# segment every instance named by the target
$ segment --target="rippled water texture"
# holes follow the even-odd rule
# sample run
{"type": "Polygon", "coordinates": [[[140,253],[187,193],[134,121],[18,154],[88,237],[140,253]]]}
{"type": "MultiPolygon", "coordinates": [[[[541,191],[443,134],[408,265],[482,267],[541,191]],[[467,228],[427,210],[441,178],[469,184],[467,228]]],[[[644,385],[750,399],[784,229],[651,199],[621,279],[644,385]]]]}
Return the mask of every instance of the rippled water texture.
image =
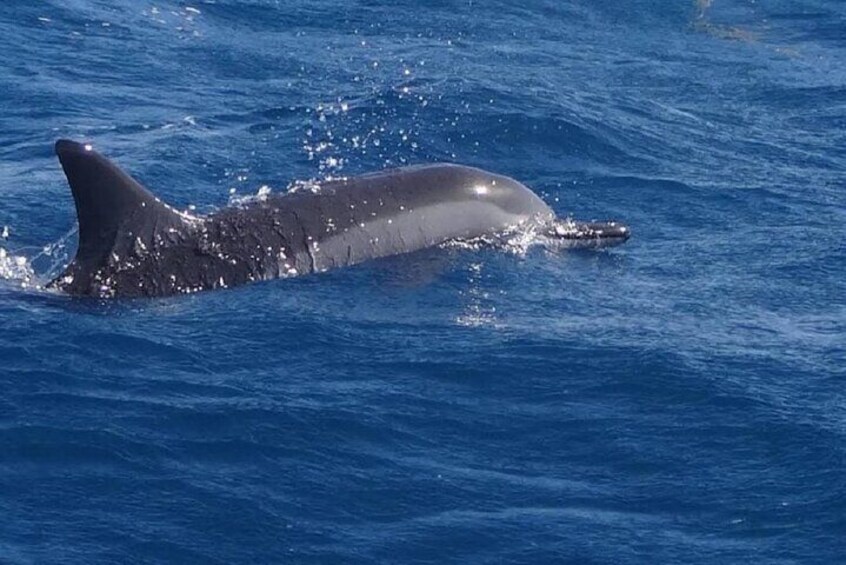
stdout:
{"type": "Polygon", "coordinates": [[[846,556],[846,252],[846,5],[839,0],[557,1],[269,1],[6,0],[0,6],[0,558],[2,563],[357,563],[838,563],[846,556]],[[635,236],[622,247],[597,251],[527,249],[526,253],[448,247],[313,276],[163,300],[102,302],[72,299],[37,288],[67,261],[75,246],[75,211],[51,144],[59,137],[86,140],[116,160],[166,201],[201,214],[266,190],[280,193],[297,181],[355,174],[408,163],[455,161],[514,176],[533,188],[562,216],[625,221],[635,236]]]}

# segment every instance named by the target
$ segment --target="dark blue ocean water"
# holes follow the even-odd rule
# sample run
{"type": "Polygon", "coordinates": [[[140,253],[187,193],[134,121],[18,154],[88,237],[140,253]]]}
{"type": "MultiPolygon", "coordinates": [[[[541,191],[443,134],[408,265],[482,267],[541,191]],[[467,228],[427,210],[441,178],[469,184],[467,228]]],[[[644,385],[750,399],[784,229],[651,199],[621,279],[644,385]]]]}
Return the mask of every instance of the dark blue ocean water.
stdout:
{"type": "Polygon", "coordinates": [[[588,1],[202,0],[4,0],[0,6],[0,416],[0,563],[834,563],[846,561],[846,7],[841,0],[588,1]],[[89,140],[169,202],[204,213],[267,186],[283,192],[292,180],[348,175],[409,163],[453,160],[517,177],[540,193],[563,216],[625,220],[635,236],[621,248],[575,252],[439,249],[320,275],[170,299],[103,302],[73,299],[37,289],[74,250],[74,206],[51,145],[59,137],[89,140]]]}

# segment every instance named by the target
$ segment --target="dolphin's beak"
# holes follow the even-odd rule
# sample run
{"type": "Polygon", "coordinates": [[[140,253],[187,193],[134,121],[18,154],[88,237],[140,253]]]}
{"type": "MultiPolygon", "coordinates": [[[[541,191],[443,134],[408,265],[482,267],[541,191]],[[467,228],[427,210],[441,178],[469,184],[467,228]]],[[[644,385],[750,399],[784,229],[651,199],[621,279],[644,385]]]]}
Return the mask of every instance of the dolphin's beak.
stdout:
{"type": "Polygon", "coordinates": [[[573,222],[575,223],[558,224],[555,228],[555,235],[559,238],[566,240],[572,240],[576,243],[593,244],[605,245],[625,242],[631,235],[631,230],[626,226],[617,222],[573,222]]]}

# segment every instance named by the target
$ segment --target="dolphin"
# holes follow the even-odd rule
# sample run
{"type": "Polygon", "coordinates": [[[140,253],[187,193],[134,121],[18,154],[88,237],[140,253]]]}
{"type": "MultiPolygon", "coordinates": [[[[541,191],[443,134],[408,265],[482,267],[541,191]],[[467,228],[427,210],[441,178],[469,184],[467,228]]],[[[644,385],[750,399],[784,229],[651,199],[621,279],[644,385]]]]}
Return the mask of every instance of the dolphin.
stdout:
{"type": "Polygon", "coordinates": [[[553,212],[533,191],[513,179],[471,167],[452,164],[432,164],[393,169],[354,177],[323,181],[306,188],[261,197],[200,217],[183,213],[166,204],[88,144],[61,139],[54,147],[71,189],[78,217],[79,245],[73,261],[48,285],[76,296],[113,297],[154,297],[231,287],[255,281],[326,271],[376,258],[412,252],[454,240],[491,236],[513,229],[540,229],[577,244],[600,245],[625,241],[631,235],[627,227],[617,223],[562,223],[553,212]]]}

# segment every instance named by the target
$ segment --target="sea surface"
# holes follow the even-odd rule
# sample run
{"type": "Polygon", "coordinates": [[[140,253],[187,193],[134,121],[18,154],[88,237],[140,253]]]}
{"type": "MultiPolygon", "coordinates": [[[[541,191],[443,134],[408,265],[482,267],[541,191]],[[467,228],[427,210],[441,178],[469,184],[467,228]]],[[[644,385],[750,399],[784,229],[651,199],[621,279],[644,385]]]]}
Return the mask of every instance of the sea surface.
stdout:
{"type": "Polygon", "coordinates": [[[821,563],[846,563],[846,4],[841,0],[428,0],[3,0],[0,4],[0,563],[59,563],[821,563]],[[322,274],[166,299],[136,300],[73,299],[41,288],[73,255],[76,243],[74,203],[51,146],[60,136],[90,142],[174,206],[200,215],[262,191],[284,192],[296,181],[346,176],[407,164],[447,161],[473,165],[517,178],[533,188],[563,217],[624,221],[635,235],[619,248],[567,252],[525,242],[498,249],[455,245],[322,274]]]}

